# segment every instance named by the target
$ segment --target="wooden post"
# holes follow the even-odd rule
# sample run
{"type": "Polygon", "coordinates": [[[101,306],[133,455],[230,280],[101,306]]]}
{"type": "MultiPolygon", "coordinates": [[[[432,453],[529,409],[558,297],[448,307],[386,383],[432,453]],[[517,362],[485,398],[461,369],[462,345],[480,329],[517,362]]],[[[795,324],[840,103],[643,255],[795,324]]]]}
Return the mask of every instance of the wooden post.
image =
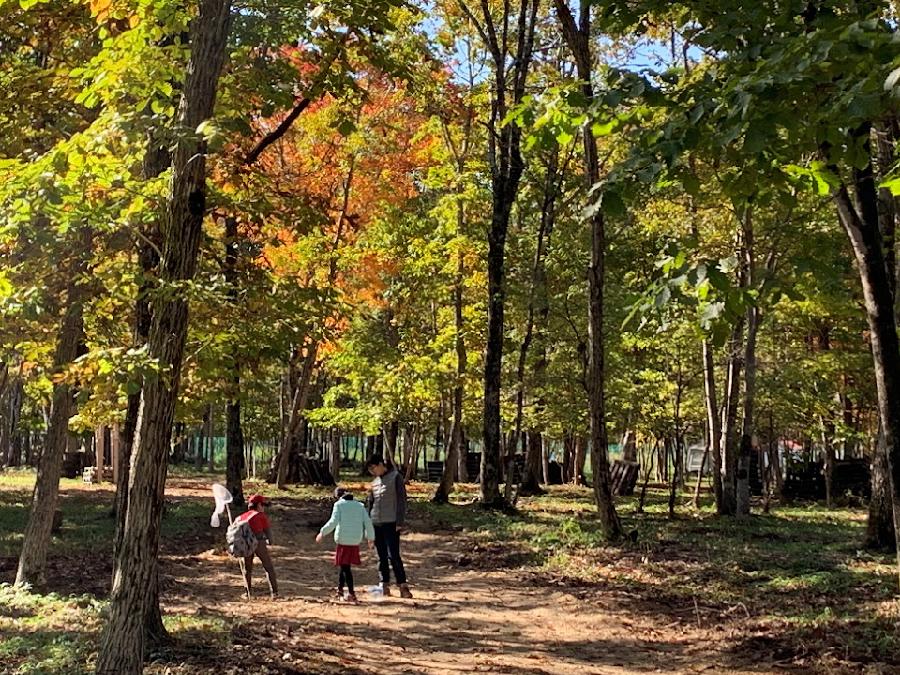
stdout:
{"type": "Polygon", "coordinates": [[[95,444],[96,466],[95,478],[97,483],[102,483],[104,478],[104,465],[105,443],[105,438],[104,427],[100,426],[95,428],[95,444]]]}

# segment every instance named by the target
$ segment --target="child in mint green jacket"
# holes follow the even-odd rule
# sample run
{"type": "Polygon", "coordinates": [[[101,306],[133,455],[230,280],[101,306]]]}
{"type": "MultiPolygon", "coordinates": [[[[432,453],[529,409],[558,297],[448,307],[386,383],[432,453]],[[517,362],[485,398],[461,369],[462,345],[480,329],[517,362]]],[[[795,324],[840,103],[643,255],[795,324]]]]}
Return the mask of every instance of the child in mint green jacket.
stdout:
{"type": "Polygon", "coordinates": [[[355,500],[352,494],[343,488],[338,487],[334,494],[336,500],[329,520],[321,529],[316,538],[316,543],[321,543],[323,536],[333,531],[336,544],[334,564],[340,568],[338,587],[338,598],[344,599],[344,586],[348,589],[347,602],[357,603],[352,573],[352,565],[361,565],[360,546],[364,537],[368,542],[368,547],[372,548],[375,537],[374,528],[369,515],[363,504],[355,500]]]}

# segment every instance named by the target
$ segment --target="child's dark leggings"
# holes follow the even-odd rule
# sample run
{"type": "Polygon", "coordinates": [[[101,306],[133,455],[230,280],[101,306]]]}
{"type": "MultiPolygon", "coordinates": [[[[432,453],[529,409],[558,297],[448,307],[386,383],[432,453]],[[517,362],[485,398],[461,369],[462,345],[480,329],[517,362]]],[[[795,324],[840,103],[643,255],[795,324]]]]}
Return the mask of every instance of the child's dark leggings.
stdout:
{"type": "Polygon", "coordinates": [[[354,584],[351,565],[347,564],[341,565],[340,569],[338,585],[339,591],[343,591],[345,584],[350,594],[354,594],[354,584]]]}

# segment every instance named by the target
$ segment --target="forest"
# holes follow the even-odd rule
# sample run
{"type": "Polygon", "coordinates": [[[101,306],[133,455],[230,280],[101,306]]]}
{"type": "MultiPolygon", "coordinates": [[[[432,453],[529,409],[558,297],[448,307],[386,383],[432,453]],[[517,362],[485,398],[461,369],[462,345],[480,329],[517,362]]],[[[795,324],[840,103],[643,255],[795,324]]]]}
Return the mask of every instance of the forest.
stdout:
{"type": "MultiPolygon", "coordinates": [[[[900,5],[894,2],[835,0],[0,0],[0,673],[367,673],[900,672],[900,240],[900,5]],[[327,603],[333,583],[329,551],[312,543],[341,485],[364,499],[375,455],[409,492],[409,525],[401,524],[413,601],[370,593],[359,606],[327,603]],[[269,549],[282,586],[278,599],[242,598],[241,573],[221,530],[208,527],[215,482],[231,493],[228,519],[265,498],[272,527],[269,549]]],[[[374,554],[366,554],[358,578],[375,583],[374,554]]]]}

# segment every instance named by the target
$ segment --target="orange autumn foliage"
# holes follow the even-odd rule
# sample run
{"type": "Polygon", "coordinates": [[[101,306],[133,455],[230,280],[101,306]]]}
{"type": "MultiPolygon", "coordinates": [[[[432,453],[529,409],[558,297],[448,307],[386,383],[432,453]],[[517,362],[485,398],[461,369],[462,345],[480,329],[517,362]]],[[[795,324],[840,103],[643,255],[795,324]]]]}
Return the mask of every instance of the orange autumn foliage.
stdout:
{"type": "MultiPolygon", "coordinates": [[[[404,85],[382,75],[366,73],[358,81],[366,93],[365,101],[356,107],[352,119],[355,130],[345,136],[338,129],[348,102],[327,96],[309,105],[283,137],[265,151],[249,171],[251,176],[232,167],[219,166],[216,176],[222,186],[253,185],[250,189],[262,190],[273,206],[263,226],[261,261],[278,277],[291,279],[303,288],[326,287],[336,290],[342,302],[354,305],[383,306],[385,278],[397,270],[395,261],[384,258],[364,238],[370,224],[404,209],[421,195],[421,186],[415,178],[428,167],[439,140],[419,133],[426,119],[404,85]]],[[[307,80],[312,67],[298,50],[286,49],[283,53],[307,80]]],[[[260,137],[278,126],[287,112],[273,118],[259,121],[260,137]]],[[[346,328],[346,320],[331,316],[326,322],[330,334],[337,336],[346,328]]],[[[332,346],[323,345],[326,354],[332,346]]]]}

